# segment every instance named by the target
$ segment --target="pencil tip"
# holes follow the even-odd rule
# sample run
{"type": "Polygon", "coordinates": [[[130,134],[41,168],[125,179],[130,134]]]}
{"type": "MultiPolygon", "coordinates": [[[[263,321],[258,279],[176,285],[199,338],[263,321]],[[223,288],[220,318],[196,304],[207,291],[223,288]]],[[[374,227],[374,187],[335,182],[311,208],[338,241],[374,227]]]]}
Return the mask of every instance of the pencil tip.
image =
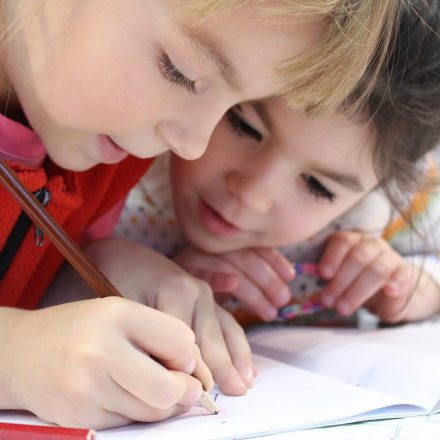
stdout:
{"type": "Polygon", "coordinates": [[[219,412],[216,405],[215,404],[208,392],[204,391],[203,391],[198,403],[204,408],[212,415],[218,414],[219,412]]]}

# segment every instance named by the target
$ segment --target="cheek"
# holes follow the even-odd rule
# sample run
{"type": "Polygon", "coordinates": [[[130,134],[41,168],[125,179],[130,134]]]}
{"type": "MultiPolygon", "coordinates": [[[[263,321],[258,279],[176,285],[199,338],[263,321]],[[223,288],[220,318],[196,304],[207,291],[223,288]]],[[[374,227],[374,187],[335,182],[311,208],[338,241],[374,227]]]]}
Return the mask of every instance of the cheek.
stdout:
{"type": "Polygon", "coordinates": [[[311,207],[307,209],[291,209],[286,213],[277,221],[272,221],[272,229],[270,234],[272,242],[266,244],[272,246],[279,246],[292,244],[308,240],[328,225],[337,215],[329,210],[319,209],[312,209],[311,207]]]}
{"type": "MultiPolygon", "coordinates": [[[[305,203],[298,200],[290,204],[290,206],[285,205],[282,214],[278,214],[277,219],[273,220],[271,234],[273,241],[267,245],[281,245],[292,244],[311,239],[315,235],[327,227],[332,222],[346,213],[358,203],[366,193],[353,196],[341,197],[339,200],[332,203],[322,202],[311,202],[305,203]]],[[[372,186],[369,190],[373,189],[372,186]]]]}
{"type": "Polygon", "coordinates": [[[93,131],[101,130],[105,132],[114,132],[129,131],[141,127],[147,123],[156,119],[169,93],[162,82],[159,71],[155,63],[153,50],[147,45],[141,52],[136,44],[132,50],[128,43],[114,39],[103,44],[101,39],[90,39],[86,42],[75,40],[56,50],[49,63],[41,63],[37,72],[31,74],[31,83],[38,101],[47,114],[59,125],[93,131]]]}
{"type": "Polygon", "coordinates": [[[223,154],[219,154],[220,150],[214,146],[211,141],[207,150],[200,158],[193,160],[185,160],[172,154],[171,161],[171,176],[173,185],[191,188],[205,189],[210,186],[215,182],[218,183],[221,179],[227,167],[224,159],[223,154]]]}
{"type": "Polygon", "coordinates": [[[185,224],[190,212],[194,210],[194,201],[199,193],[199,189],[203,184],[203,177],[198,175],[198,167],[194,167],[192,163],[179,158],[173,157],[171,161],[170,176],[174,207],[178,223],[185,224]]]}
{"type": "Polygon", "coordinates": [[[130,132],[143,126],[146,122],[155,117],[151,113],[152,108],[159,109],[154,91],[147,89],[145,85],[139,87],[134,84],[127,84],[122,71],[117,71],[107,74],[95,66],[90,66],[79,66],[76,74],[54,75],[39,82],[36,87],[36,92],[40,104],[48,115],[57,125],[93,131],[100,131],[112,133],[130,132]]]}
{"type": "Polygon", "coordinates": [[[170,163],[170,176],[174,194],[180,196],[184,189],[192,188],[197,180],[197,167],[194,166],[194,162],[186,161],[176,156],[172,155],[170,163]]]}

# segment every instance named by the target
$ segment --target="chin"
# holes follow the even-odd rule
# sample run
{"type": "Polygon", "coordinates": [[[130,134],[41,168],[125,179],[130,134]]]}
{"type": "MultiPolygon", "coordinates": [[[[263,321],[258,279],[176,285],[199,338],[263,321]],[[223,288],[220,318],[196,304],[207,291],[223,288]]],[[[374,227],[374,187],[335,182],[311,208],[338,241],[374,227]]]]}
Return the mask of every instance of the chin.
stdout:
{"type": "Polygon", "coordinates": [[[59,155],[53,155],[49,154],[50,159],[57,165],[62,168],[71,171],[78,172],[87,171],[98,164],[94,161],[83,158],[77,158],[67,157],[63,155],[57,156],[59,155]]]}
{"type": "Polygon", "coordinates": [[[207,238],[201,237],[198,235],[195,237],[190,234],[184,234],[188,237],[188,241],[195,247],[206,253],[213,254],[218,254],[230,252],[238,250],[244,247],[236,243],[231,243],[223,238],[225,237],[216,239],[211,237],[207,238]]]}
{"type": "Polygon", "coordinates": [[[216,240],[208,239],[201,237],[201,234],[196,232],[195,234],[191,227],[189,230],[182,225],[182,232],[184,236],[190,245],[204,252],[209,253],[222,253],[218,249],[216,242],[216,240]]]}

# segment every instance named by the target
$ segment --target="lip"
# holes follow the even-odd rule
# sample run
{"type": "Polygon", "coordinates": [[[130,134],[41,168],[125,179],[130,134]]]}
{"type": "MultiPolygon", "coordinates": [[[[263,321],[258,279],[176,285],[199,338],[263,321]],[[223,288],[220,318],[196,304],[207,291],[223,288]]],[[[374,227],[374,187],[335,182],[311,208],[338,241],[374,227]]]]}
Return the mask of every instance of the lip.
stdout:
{"type": "Polygon", "coordinates": [[[98,145],[100,156],[100,162],[107,164],[114,164],[119,162],[126,158],[130,154],[124,150],[118,145],[109,137],[105,135],[100,135],[98,138],[98,145]]]}
{"type": "Polygon", "coordinates": [[[242,230],[227,220],[222,216],[213,208],[201,199],[199,199],[198,214],[202,224],[209,232],[218,236],[231,236],[236,235],[242,231],[242,230]]]}

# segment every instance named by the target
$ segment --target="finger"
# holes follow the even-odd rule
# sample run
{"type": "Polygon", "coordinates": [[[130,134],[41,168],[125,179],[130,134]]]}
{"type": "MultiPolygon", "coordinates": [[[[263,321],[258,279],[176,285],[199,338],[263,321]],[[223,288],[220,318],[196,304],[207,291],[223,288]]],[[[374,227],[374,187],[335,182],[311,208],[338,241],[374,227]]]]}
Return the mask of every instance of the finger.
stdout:
{"type": "Polygon", "coordinates": [[[402,296],[408,297],[411,287],[413,283],[413,272],[412,268],[405,264],[403,264],[395,271],[387,282],[384,287],[384,293],[391,298],[394,298],[402,296]]]}
{"type": "Polygon", "coordinates": [[[234,266],[232,266],[222,258],[207,254],[199,253],[198,258],[194,258],[189,261],[185,261],[184,268],[194,276],[207,282],[211,287],[213,291],[221,291],[226,292],[234,289],[237,285],[238,281],[235,274],[236,270],[234,266]]]}
{"type": "MultiPolygon", "coordinates": [[[[63,426],[78,427],[82,427],[86,426],[92,429],[101,429],[117,427],[126,425],[132,422],[132,418],[124,416],[117,412],[107,411],[104,405],[100,404],[99,395],[103,396],[101,403],[108,391],[111,399],[112,393],[111,388],[106,388],[104,394],[97,384],[98,381],[109,380],[108,375],[103,374],[91,384],[86,381],[90,376],[79,376],[74,379],[83,380],[84,386],[74,383],[75,392],[55,403],[56,405],[56,412],[51,411],[54,408],[47,408],[43,405],[39,405],[36,409],[32,409],[36,416],[45,421],[63,426]]],[[[113,383],[112,387],[115,388],[113,383]]]]}
{"type": "MultiPolygon", "coordinates": [[[[211,290],[207,284],[201,281],[185,276],[185,277],[176,278],[179,282],[179,291],[174,283],[167,283],[162,286],[165,292],[158,294],[158,307],[167,313],[173,315],[182,320],[192,327],[194,318],[197,314],[196,310],[198,306],[199,299],[202,298],[213,305],[214,301],[211,290]],[[176,301],[175,292],[178,291],[184,300],[176,301]]],[[[195,335],[191,331],[193,344],[191,359],[194,361],[192,370],[182,369],[182,363],[187,361],[187,357],[182,361],[171,360],[163,362],[168,368],[189,373],[196,371],[197,376],[209,390],[212,386],[212,376],[209,369],[200,356],[194,345],[195,335]]],[[[173,338],[180,338],[180,334],[174,334],[173,338]]]]}
{"type": "MultiPolygon", "coordinates": [[[[160,311],[126,300],[122,312],[118,314],[117,319],[119,320],[127,338],[136,346],[140,347],[143,351],[157,358],[162,362],[171,365],[175,369],[183,372],[192,373],[195,367],[194,350],[195,336],[192,330],[180,320],[160,311]]],[[[110,298],[99,299],[99,301],[105,301],[110,298]]],[[[180,302],[185,305],[187,302],[180,302]]],[[[113,305],[114,304],[110,304],[110,309],[113,305]]]]}
{"type": "Polygon", "coordinates": [[[214,272],[211,270],[200,268],[196,268],[198,269],[191,270],[191,273],[198,278],[203,280],[209,284],[211,288],[214,292],[231,292],[236,289],[239,283],[239,280],[237,275],[233,273],[221,272],[214,272]]]}
{"type": "Polygon", "coordinates": [[[405,314],[412,298],[413,289],[412,288],[414,280],[413,277],[412,268],[406,265],[399,267],[397,271],[391,276],[391,282],[386,284],[383,290],[383,294],[381,297],[381,301],[377,301],[374,309],[377,315],[383,320],[391,323],[400,321],[405,314]]]}
{"type": "MultiPolygon", "coordinates": [[[[169,295],[165,296],[166,299],[173,298],[173,301],[170,303],[158,305],[166,313],[174,316],[187,324],[188,328],[193,325],[194,312],[200,292],[210,288],[203,284],[198,282],[195,283],[191,282],[189,284],[181,286],[182,290],[180,294],[185,297],[185,301],[176,301],[174,295],[169,295]]],[[[195,335],[191,331],[191,336],[193,343],[192,352],[192,356],[186,357],[181,360],[170,360],[161,358],[162,362],[168,369],[186,372],[196,376],[208,390],[212,387],[212,375],[209,369],[202,359],[200,351],[195,343],[195,335]]],[[[174,338],[180,338],[179,334],[175,333],[174,338]]],[[[170,289],[174,286],[168,286],[170,289]]]]}
{"type": "Polygon", "coordinates": [[[229,313],[219,306],[217,306],[217,312],[223,331],[224,336],[233,363],[239,372],[243,380],[248,387],[254,386],[253,385],[255,374],[255,368],[253,364],[251,350],[244,331],[242,327],[237,322],[229,313]]]}
{"type": "Polygon", "coordinates": [[[361,271],[354,281],[338,299],[335,305],[336,310],[343,316],[350,315],[369,299],[382,289],[387,281],[398,268],[400,265],[400,261],[392,256],[388,252],[383,252],[376,257],[372,262],[361,271]]]}
{"type": "Polygon", "coordinates": [[[277,317],[278,307],[271,303],[261,290],[252,282],[249,281],[246,277],[241,276],[238,288],[233,293],[236,298],[240,300],[244,308],[248,308],[251,312],[255,314],[264,321],[269,322],[273,320],[277,317]]]}
{"type": "Polygon", "coordinates": [[[106,409],[102,409],[97,412],[93,412],[90,416],[85,415],[85,416],[78,418],[77,414],[75,419],[68,417],[62,416],[54,420],[51,418],[46,418],[36,413],[42,420],[48,421],[63,426],[75,427],[82,428],[86,425],[89,429],[93,429],[97,430],[115,428],[125,426],[133,422],[134,419],[124,416],[116,412],[108,411],[106,409]]]}
{"type": "Polygon", "coordinates": [[[332,307],[338,300],[349,288],[364,269],[367,266],[382,252],[382,247],[378,244],[376,240],[364,240],[351,249],[340,266],[334,278],[329,281],[324,287],[322,293],[322,299],[325,305],[332,307]]]}
{"type": "Polygon", "coordinates": [[[388,297],[382,290],[374,297],[368,303],[368,309],[375,313],[381,321],[392,323],[399,322],[402,316],[406,313],[407,303],[406,298],[401,297],[393,298],[388,297]]]}
{"type": "Polygon", "coordinates": [[[201,295],[198,302],[194,317],[194,327],[200,349],[204,360],[210,369],[221,390],[225,393],[236,395],[241,395],[245,393],[247,389],[246,385],[243,381],[240,374],[233,365],[223,334],[223,330],[220,322],[217,316],[216,309],[218,306],[205,295],[201,295]]]}
{"type": "Polygon", "coordinates": [[[193,310],[198,299],[203,282],[184,272],[184,275],[171,277],[161,283],[160,290],[156,295],[154,307],[168,315],[170,315],[185,323],[190,329],[192,325],[193,310]],[[180,298],[176,299],[176,292],[179,292],[180,298]]]}
{"type": "Polygon", "coordinates": [[[344,261],[351,250],[362,241],[362,235],[357,233],[345,232],[338,232],[331,236],[326,245],[322,256],[319,262],[319,269],[321,276],[325,279],[332,279],[338,271],[343,261],[344,261]]]}
{"type": "Polygon", "coordinates": [[[169,370],[142,352],[136,349],[130,344],[126,344],[125,348],[121,346],[117,353],[119,358],[114,360],[109,366],[108,371],[110,376],[117,385],[149,406],[161,410],[167,410],[183,400],[188,392],[193,394],[194,402],[199,398],[202,392],[202,387],[199,381],[187,374],[174,372],[169,370]]]}
{"type": "Polygon", "coordinates": [[[214,386],[214,382],[213,377],[211,372],[207,366],[202,359],[200,349],[196,344],[195,349],[196,367],[192,375],[199,380],[202,384],[204,390],[206,391],[210,390],[214,386]]]}
{"type": "Polygon", "coordinates": [[[248,280],[256,285],[271,303],[275,306],[280,307],[286,304],[291,298],[290,292],[285,282],[273,269],[269,264],[256,253],[252,251],[244,251],[239,254],[232,254],[223,256],[225,259],[239,269],[248,280]]]}
{"type": "MultiPolygon", "coordinates": [[[[132,423],[134,419],[127,418],[120,414],[109,411],[103,410],[99,417],[95,417],[88,423],[82,423],[76,426],[81,427],[86,426],[96,430],[108,429],[121,427],[132,423]]],[[[58,423],[63,426],[68,426],[75,427],[75,425],[70,423],[58,423]]]]}
{"type": "MultiPolygon", "coordinates": [[[[165,409],[161,409],[155,408],[139,399],[139,398],[128,392],[122,388],[111,378],[108,379],[113,382],[112,383],[105,395],[105,399],[102,406],[109,413],[123,417],[124,420],[143,422],[152,422],[162,420],[179,414],[185,411],[190,405],[183,405],[177,404],[165,409]]],[[[183,396],[182,400],[185,400],[186,395],[183,396]]],[[[180,374],[184,373],[176,373],[180,374]]]]}
{"type": "Polygon", "coordinates": [[[295,271],[292,264],[278,249],[274,248],[256,248],[255,251],[262,259],[266,261],[277,274],[285,283],[292,281],[295,277],[295,271]]]}

